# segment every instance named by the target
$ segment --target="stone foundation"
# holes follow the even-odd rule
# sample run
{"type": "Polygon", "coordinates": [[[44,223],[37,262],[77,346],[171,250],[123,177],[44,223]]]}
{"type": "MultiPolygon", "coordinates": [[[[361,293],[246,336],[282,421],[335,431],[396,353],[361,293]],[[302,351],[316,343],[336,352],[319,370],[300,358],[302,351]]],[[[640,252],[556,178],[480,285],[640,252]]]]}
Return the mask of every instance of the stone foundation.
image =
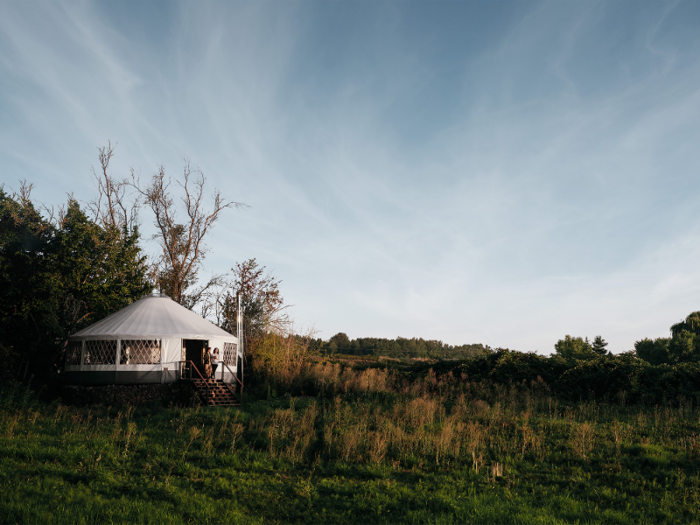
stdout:
{"type": "Polygon", "coordinates": [[[188,382],[135,385],[102,385],[98,386],[64,385],[61,390],[61,397],[64,403],[78,406],[95,405],[115,406],[130,405],[135,406],[155,403],[165,406],[190,406],[197,403],[197,397],[192,385],[188,382]]]}

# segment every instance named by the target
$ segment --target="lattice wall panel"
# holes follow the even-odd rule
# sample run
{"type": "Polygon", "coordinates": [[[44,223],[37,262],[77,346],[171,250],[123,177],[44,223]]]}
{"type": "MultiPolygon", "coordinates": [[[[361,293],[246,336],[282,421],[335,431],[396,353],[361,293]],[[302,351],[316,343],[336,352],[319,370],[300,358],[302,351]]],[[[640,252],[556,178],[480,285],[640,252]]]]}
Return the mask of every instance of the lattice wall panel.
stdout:
{"type": "Polygon", "coordinates": [[[105,364],[116,364],[116,352],[117,342],[112,340],[94,340],[92,341],[86,341],[84,356],[84,364],[88,365],[105,364]]]}
{"type": "Polygon", "coordinates": [[[81,361],[82,341],[74,341],[68,343],[66,354],[66,365],[80,365],[81,361]]]}
{"type": "Polygon", "coordinates": [[[230,366],[236,366],[236,361],[237,345],[234,343],[224,343],[223,359],[226,364],[230,366]]]}
{"type": "Polygon", "coordinates": [[[137,364],[157,364],[161,362],[161,340],[122,340],[121,345],[120,365],[137,364]]]}

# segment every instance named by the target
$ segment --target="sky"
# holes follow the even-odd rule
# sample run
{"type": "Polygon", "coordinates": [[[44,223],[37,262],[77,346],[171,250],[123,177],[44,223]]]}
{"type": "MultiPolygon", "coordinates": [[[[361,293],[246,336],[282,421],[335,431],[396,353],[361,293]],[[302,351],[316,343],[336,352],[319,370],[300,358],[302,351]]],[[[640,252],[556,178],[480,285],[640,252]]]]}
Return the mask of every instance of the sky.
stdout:
{"type": "MultiPolygon", "coordinates": [[[[299,331],[313,330],[324,340],[341,331],[351,337],[420,337],[455,344],[472,343],[549,354],[563,336],[603,336],[614,353],[630,350],[639,338],[668,336],[669,327],[700,307],[700,2],[630,1],[293,1],[132,1],[109,2],[0,1],[0,183],[15,191],[22,179],[34,184],[33,199],[48,206],[64,204],[69,194],[84,202],[97,195],[91,176],[99,147],[117,143],[111,173],[122,178],[133,168],[146,180],[162,165],[174,180],[182,174],[185,157],[206,176],[208,188],[249,207],[225,212],[209,238],[204,277],[228,271],[235,263],[254,258],[278,279],[299,331]]],[[[151,216],[141,214],[145,251],[156,254],[151,216]]]]}

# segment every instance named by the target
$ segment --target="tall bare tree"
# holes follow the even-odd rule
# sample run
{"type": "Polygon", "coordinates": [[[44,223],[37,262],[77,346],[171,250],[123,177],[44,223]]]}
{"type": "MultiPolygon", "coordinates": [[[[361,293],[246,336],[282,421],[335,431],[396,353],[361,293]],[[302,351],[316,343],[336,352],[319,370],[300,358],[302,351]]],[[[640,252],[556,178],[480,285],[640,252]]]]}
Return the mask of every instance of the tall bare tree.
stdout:
{"type": "Polygon", "coordinates": [[[182,181],[175,181],[181,191],[181,211],[171,191],[171,181],[162,165],[146,187],[142,187],[137,174],[132,169],[132,184],[139,192],[146,206],[153,212],[155,225],[157,229],[154,239],[158,240],[161,248],[161,255],[155,260],[154,279],[159,290],[184,306],[192,308],[206,296],[213,287],[222,283],[223,276],[214,276],[205,285],[196,286],[199,270],[207,252],[204,239],[225,209],[245,207],[242,203],[225,200],[218,189],[214,191],[211,209],[205,209],[204,198],[205,178],[201,171],[192,169],[188,160],[185,159],[182,181]],[[182,221],[179,214],[185,215],[182,221]]]}
{"type": "Polygon", "coordinates": [[[131,199],[127,191],[131,186],[131,182],[127,179],[118,179],[109,173],[109,164],[115,153],[116,143],[114,147],[109,140],[107,146],[98,148],[100,167],[98,172],[93,166],[92,172],[98,191],[97,199],[87,203],[87,207],[96,222],[106,229],[112,229],[123,234],[134,231],[138,224],[138,217],[139,203],[138,199],[131,199]]]}

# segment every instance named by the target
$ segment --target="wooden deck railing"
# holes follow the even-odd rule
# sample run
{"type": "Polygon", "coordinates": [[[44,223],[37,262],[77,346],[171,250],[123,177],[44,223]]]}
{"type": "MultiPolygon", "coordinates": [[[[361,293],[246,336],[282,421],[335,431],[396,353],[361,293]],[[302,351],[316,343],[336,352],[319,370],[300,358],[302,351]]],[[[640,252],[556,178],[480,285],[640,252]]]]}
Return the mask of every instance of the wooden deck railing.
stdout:
{"type": "MultiPolygon", "coordinates": [[[[236,380],[240,386],[240,392],[239,403],[242,407],[242,399],[243,389],[244,385],[243,384],[238,377],[228,365],[223,361],[220,362],[226,367],[236,380]]],[[[223,368],[222,371],[222,382],[224,377],[223,372],[223,368]]],[[[235,397],[235,393],[233,390],[232,392],[235,397]]],[[[228,383],[223,383],[227,384],[228,387],[228,383]]]]}
{"type": "Polygon", "coordinates": [[[192,380],[192,370],[194,369],[199,377],[204,383],[206,386],[206,399],[209,400],[210,388],[209,381],[205,379],[192,360],[188,360],[186,361],[179,361],[180,367],[180,379],[185,379],[192,380]],[[189,377],[183,377],[186,372],[189,377]],[[191,365],[188,367],[182,364],[186,365],[189,363],[191,365]]]}

